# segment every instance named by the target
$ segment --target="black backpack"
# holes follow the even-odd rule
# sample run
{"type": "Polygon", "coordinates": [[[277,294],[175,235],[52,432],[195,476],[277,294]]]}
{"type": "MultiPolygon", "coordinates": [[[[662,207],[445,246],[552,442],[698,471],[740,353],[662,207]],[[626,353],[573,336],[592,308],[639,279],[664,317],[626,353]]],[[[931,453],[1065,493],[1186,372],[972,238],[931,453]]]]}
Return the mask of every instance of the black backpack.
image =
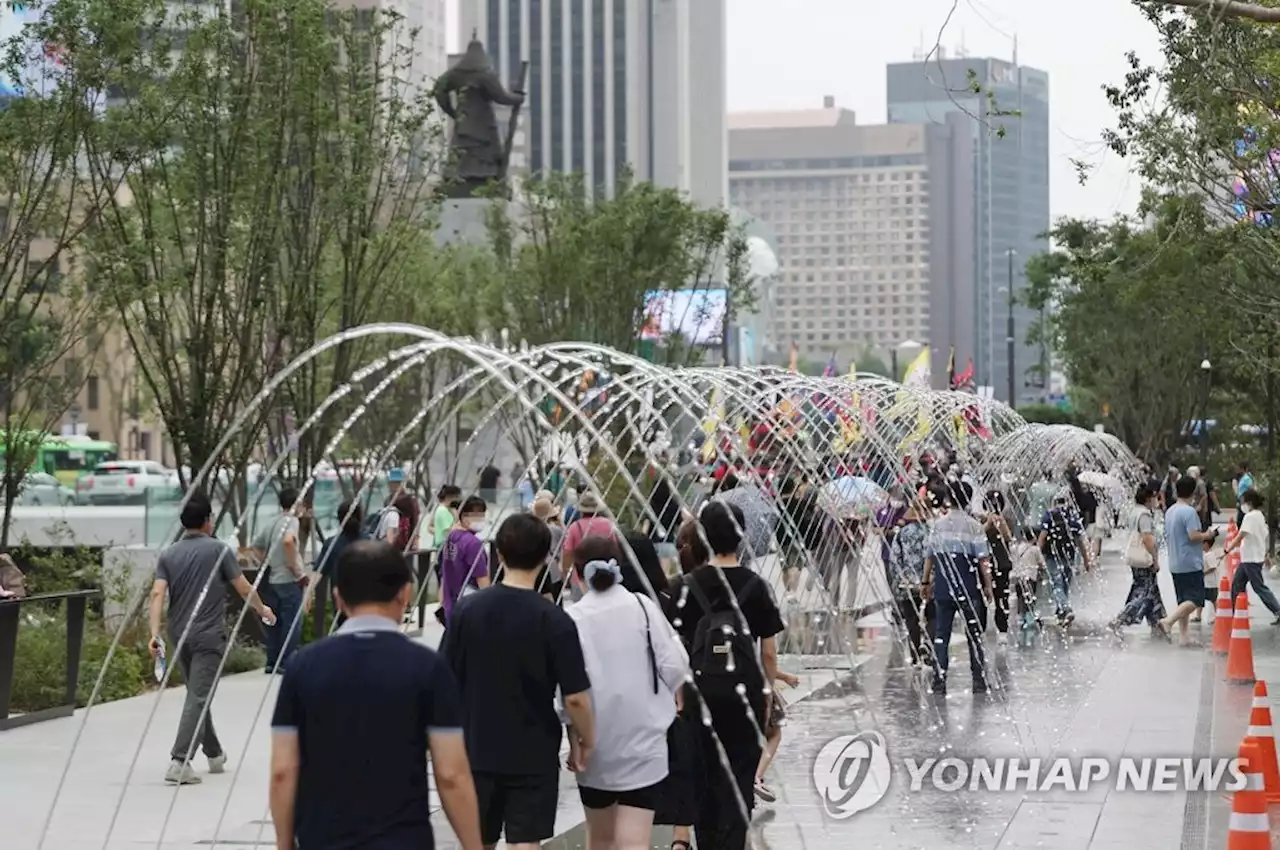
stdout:
{"type": "Polygon", "coordinates": [[[1059,557],[1069,559],[1074,558],[1076,552],[1075,537],[1072,532],[1065,508],[1055,508],[1050,511],[1046,543],[1044,554],[1048,556],[1055,555],[1059,557]]]}
{"type": "Polygon", "coordinates": [[[374,540],[384,517],[388,509],[385,507],[371,513],[364,521],[361,527],[361,538],[365,540],[374,540]]]}
{"type": "Polygon", "coordinates": [[[688,650],[695,684],[702,693],[717,696],[735,694],[738,684],[760,679],[760,664],[756,650],[756,639],[744,625],[744,617],[739,612],[745,602],[752,595],[757,583],[751,581],[740,595],[736,594],[737,608],[727,597],[718,605],[713,605],[695,579],[689,574],[684,581],[703,609],[703,614],[697,623],[688,650]]]}

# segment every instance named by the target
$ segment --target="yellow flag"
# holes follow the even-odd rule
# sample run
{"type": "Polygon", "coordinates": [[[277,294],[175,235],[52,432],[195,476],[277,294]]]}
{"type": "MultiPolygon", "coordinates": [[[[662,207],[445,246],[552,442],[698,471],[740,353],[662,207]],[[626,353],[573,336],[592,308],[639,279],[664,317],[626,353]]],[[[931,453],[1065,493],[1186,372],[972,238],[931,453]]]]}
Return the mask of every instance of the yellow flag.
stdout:
{"type": "Polygon", "coordinates": [[[931,387],[932,378],[931,373],[931,366],[930,351],[926,346],[908,367],[903,380],[904,385],[921,387],[926,389],[931,387]]]}
{"type": "Polygon", "coordinates": [[[721,394],[720,388],[717,386],[713,391],[709,408],[709,414],[702,424],[702,430],[704,434],[704,440],[701,453],[701,459],[704,464],[709,463],[715,458],[717,449],[716,435],[725,415],[725,406],[721,394]]]}

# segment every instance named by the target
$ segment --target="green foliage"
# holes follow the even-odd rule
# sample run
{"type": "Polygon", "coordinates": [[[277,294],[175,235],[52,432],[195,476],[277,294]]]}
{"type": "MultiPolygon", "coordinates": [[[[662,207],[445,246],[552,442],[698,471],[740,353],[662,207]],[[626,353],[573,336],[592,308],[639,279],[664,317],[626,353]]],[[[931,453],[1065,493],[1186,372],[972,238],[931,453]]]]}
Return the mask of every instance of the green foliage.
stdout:
{"type": "MultiPolygon", "coordinates": [[[[12,701],[15,710],[32,711],[61,704],[65,696],[66,680],[66,645],[65,610],[57,613],[32,612],[19,627],[12,701]]],[[[155,681],[151,677],[152,666],[141,630],[132,630],[119,645],[108,667],[99,698],[101,702],[127,698],[144,692],[155,681]]],[[[83,707],[92,693],[99,672],[103,667],[112,638],[100,620],[90,616],[86,622],[77,692],[77,705],[83,707]]]]}
{"type": "MultiPolygon", "coordinates": [[[[646,293],[679,290],[693,291],[694,310],[708,302],[697,294],[719,289],[727,290],[730,317],[754,307],[754,289],[747,268],[747,241],[733,224],[727,210],[701,210],[674,190],[622,178],[611,196],[600,196],[588,191],[580,176],[553,175],[524,182],[514,203],[498,198],[490,207],[487,224],[496,263],[494,278],[483,296],[483,309],[491,327],[508,329],[514,338],[536,344],[569,339],[600,343],[628,353],[636,350],[643,323],[646,293]]],[[[665,340],[666,362],[683,362],[693,353],[675,340],[665,340]]],[[[698,322],[707,316],[689,317],[698,322]]]]}
{"type": "Polygon", "coordinates": [[[50,593],[86,589],[102,589],[101,555],[85,546],[59,547],[33,547],[24,543],[11,549],[10,553],[16,563],[26,574],[27,593],[50,593]]]}
{"type": "Polygon", "coordinates": [[[1206,391],[1199,364],[1206,357],[1227,358],[1227,329],[1219,293],[1224,282],[1239,274],[1238,264],[1198,197],[1148,195],[1144,203],[1154,225],[1143,229],[1124,217],[1108,222],[1061,220],[1049,234],[1058,250],[1032,259],[1027,268],[1029,306],[1036,310],[1052,303],[1055,308],[1032,333],[1048,335],[1073,385],[1084,389],[1078,410],[1085,419],[1103,422],[1141,456],[1165,456],[1177,446],[1184,424],[1203,413],[1206,391]]]}
{"type": "Polygon", "coordinates": [[[1029,423],[1036,423],[1050,425],[1074,425],[1080,427],[1084,427],[1082,418],[1070,411],[1048,404],[1028,404],[1018,408],[1017,413],[1029,423]]]}
{"type": "Polygon", "coordinates": [[[90,81],[71,65],[52,79],[45,64],[31,62],[31,57],[43,55],[45,44],[71,45],[69,19],[80,4],[69,0],[65,9],[54,3],[30,4],[44,12],[42,20],[0,45],[0,73],[40,96],[8,98],[0,110],[0,433],[0,451],[7,459],[0,488],[0,549],[8,543],[9,510],[18,494],[18,485],[35,456],[27,437],[52,431],[75,399],[87,376],[82,371],[62,366],[68,357],[83,353],[85,328],[100,311],[100,298],[68,274],[75,261],[73,246],[98,215],[109,188],[94,181],[82,168],[86,147],[84,135],[94,124],[90,81]]]}
{"type": "MultiPolygon", "coordinates": [[[[65,609],[33,612],[25,616],[18,633],[12,705],[14,711],[29,712],[62,704],[66,691],[65,609]]],[[[126,629],[107,669],[97,703],[129,698],[155,690],[154,665],[147,648],[149,637],[143,627],[132,625],[126,629]]],[[[86,621],[77,689],[77,707],[86,705],[105,662],[114,634],[98,617],[91,614],[86,621]]],[[[238,640],[232,645],[223,669],[223,676],[261,670],[265,664],[265,652],[258,646],[238,640]]],[[[169,686],[182,685],[180,671],[175,667],[170,675],[169,686]]]]}

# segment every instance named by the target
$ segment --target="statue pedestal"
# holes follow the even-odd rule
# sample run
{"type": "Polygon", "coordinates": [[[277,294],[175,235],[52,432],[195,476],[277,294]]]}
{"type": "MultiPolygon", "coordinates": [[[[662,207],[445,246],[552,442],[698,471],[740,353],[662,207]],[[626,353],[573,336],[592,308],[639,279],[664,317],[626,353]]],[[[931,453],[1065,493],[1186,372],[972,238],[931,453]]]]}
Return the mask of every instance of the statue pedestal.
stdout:
{"type": "Polygon", "coordinates": [[[484,244],[489,240],[485,222],[488,208],[492,201],[480,198],[466,198],[464,199],[447,199],[441,204],[439,225],[436,231],[436,240],[438,245],[446,245],[462,243],[473,244],[484,244]]]}
{"type": "MultiPolygon", "coordinates": [[[[487,246],[490,240],[486,224],[486,220],[490,207],[496,201],[486,198],[451,198],[443,201],[440,210],[439,226],[436,231],[436,242],[440,246],[462,244],[487,246]]],[[[514,203],[507,201],[507,216],[518,225],[517,219],[520,215],[514,203]]],[[[516,237],[518,242],[521,234],[517,233],[516,237]]]]}

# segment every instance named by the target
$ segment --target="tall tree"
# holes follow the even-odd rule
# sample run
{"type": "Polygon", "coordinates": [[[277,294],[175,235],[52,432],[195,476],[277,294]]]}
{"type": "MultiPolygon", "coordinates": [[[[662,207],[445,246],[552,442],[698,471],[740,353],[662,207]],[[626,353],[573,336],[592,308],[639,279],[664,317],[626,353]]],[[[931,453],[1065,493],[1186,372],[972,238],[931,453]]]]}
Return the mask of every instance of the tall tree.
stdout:
{"type": "MultiPolygon", "coordinates": [[[[299,353],[326,336],[373,321],[408,321],[416,301],[431,295],[421,262],[432,240],[436,203],[432,187],[440,178],[440,122],[434,120],[431,98],[414,80],[414,70],[423,59],[413,52],[405,19],[391,11],[332,11],[309,37],[316,46],[315,66],[299,81],[292,96],[286,174],[283,183],[282,283],[271,306],[273,331],[285,346],[281,356],[299,353]]],[[[308,363],[287,383],[280,407],[287,411],[311,411],[346,380],[354,366],[365,363],[371,346],[386,343],[368,337],[339,345],[329,357],[308,363]]],[[[331,439],[337,418],[328,418],[298,440],[298,472],[309,470],[331,439]]],[[[289,432],[283,417],[272,417],[276,435],[289,432]]]]}
{"type": "Polygon", "coordinates": [[[76,42],[79,32],[75,5],[30,4],[31,22],[5,44],[0,73],[15,86],[0,101],[0,491],[3,518],[0,522],[0,550],[7,546],[12,505],[46,435],[57,427],[82,390],[94,352],[89,350],[87,330],[97,317],[99,298],[84,276],[75,272],[78,243],[118,185],[119,180],[87,181],[81,168],[87,136],[97,132],[94,110],[95,87],[92,73],[83,73],[75,61],[48,58],[76,42]]]}
{"type": "Polygon", "coordinates": [[[1165,456],[1178,445],[1186,423],[1204,413],[1204,392],[1199,365],[1204,357],[1223,351],[1228,316],[1221,310],[1223,281],[1239,274],[1239,266],[1204,207],[1203,197],[1147,196],[1143,210],[1151,218],[1151,226],[1140,226],[1123,216],[1109,223],[1064,219],[1050,233],[1057,250],[1029,262],[1027,300],[1032,309],[1055,305],[1034,333],[1048,335],[1072,385],[1084,390],[1080,398],[1093,399],[1098,409],[1080,412],[1098,417],[1142,456],[1165,456]]]}
{"type": "MultiPolygon", "coordinates": [[[[364,322],[386,302],[387,282],[401,276],[406,247],[421,237],[427,207],[418,189],[424,179],[421,149],[429,128],[419,99],[405,89],[409,58],[400,48],[399,18],[362,12],[337,12],[324,0],[248,0],[210,12],[202,3],[175,8],[161,0],[139,0],[140,45],[104,73],[114,97],[101,120],[126,142],[87,148],[89,170],[98,185],[125,171],[128,191],[113,194],[94,236],[92,261],[134,350],[138,370],[172,440],[179,463],[195,471],[210,461],[236,478],[265,444],[268,423],[285,405],[266,405],[218,458],[215,448],[269,375],[325,333],[364,322]]],[[[308,411],[343,377],[344,366],[330,362],[326,369],[301,372],[279,395],[308,411]]],[[[297,423],[281,421],[275,435],[287,437],[297,423]]]]}
{"type": "MultiPolygon", "coordinates": [[[[523,182],[513,202],[497,201],[491,207],[487,225],[497,269],[485,296],[485,311],[494,328],[507,328],[512,338],[534,344],[569,339],[600,343],[625,352],[636,352],[645,323],[648,295],[680,292],[678,324],[687,328],[698,327],[718,340],[724,323],[719,305],[726,302],[728,319],[755,306],[754,288],[747,265],[747,243],[726,210],[699,208],[676,191],[624,178],[610,197],[588,192],[580,175],[552,175],[523,182]]],[[[698,353],[674,334],[667,334],[665,359],[669,362],[685,362],[698,353]]]]}

